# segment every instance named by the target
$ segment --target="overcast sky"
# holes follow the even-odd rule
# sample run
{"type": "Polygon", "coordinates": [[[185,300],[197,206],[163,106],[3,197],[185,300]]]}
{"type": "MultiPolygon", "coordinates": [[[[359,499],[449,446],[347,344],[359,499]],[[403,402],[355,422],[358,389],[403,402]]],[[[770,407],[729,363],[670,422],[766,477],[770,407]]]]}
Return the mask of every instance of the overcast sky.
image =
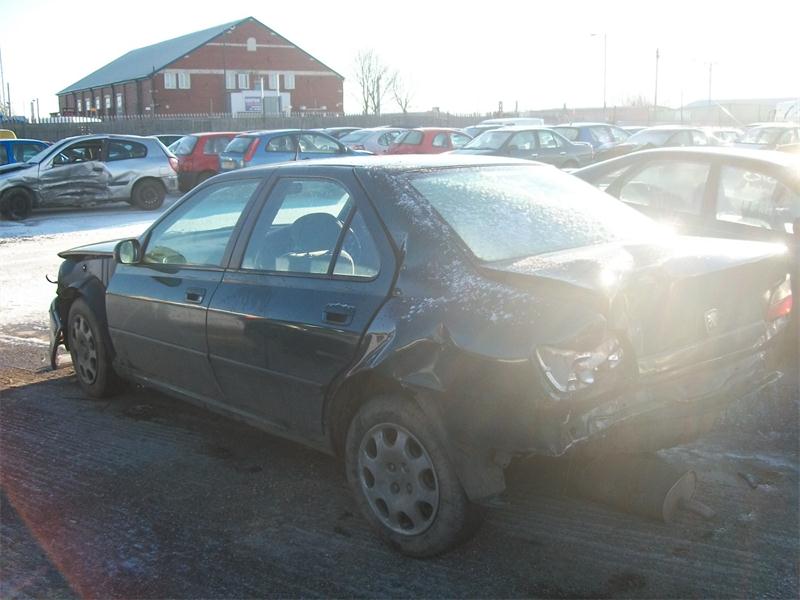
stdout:
{"type": "Polygon", "coordinates": [[[373,48],[386,64],[400,72],[413,91],[412,110],[427,110],[434,106],[450,112],[485,112],[496,110],[500,100],[506,110],[554,108],[603,105],[603,33],[607,39],[607,102],[610,107],[640,95],[652,102],[655,91],[655,52],[659,48],[658,104],[673,106],[708,98],[708,63],[713,61],[712,92],[713,98],[800,97],[800,0],[692,1],[630,1],[572,0],[555,2],[507,1],[404,0],[400,2],[307,0],[300,2],[141,0],[124,5],[117,3],[76,4],[53,0],[0,0],[0,46],[6,82],[10,83],[13,112],[30,115],[30,100],[39,98],[41,115],[58,109],[55,93],[132,49],[252,15],[345,76],[345,111],[359,111],[353,72],[356,52],[373,48]]]}

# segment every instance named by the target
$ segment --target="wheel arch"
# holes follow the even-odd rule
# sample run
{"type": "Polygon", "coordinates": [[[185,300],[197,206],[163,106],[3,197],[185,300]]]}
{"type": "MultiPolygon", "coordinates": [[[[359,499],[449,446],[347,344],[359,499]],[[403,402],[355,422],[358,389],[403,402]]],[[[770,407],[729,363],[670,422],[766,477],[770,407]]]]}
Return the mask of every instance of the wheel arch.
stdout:
{"type": "Polygon", "coordinates": [[[0,192],[0,207],[4,207],[5,198],[6,198],[8,194],[21,189],[27,192],[32,198],[32,208],[38,208],[40,204],[40,199],[39,195],[31,186],[24,183],[19,184],[15,184],[0,192]]]}
{"type": "MultiPolygon", "coordinates": [[[[105,300],[105,288],[100,280],[95,277],[86,277],[88,278],[70,283],[64,291],[58,295],[60,300],[58,304],[59,315],[63,324],[67,325],[70,308],[77,299],[83,299],[96,316],[99,323],[107,329],[107,322],[105,300]]],[[[65,334],[64,341],[65,346],[69,351],[69,336],[65,334]]],[[[113,351],[113,346],[110,345],[110,336],[108,337],[109,348],[113,351]]]]}
{"type": "Polygon", "coordinates": [[[373,369],[355,372],[341,383],[326,406],[324,417],[326,431],[331,449],[337,457],[343,457],[345,441],[350,422],[363,405],[379,394],[394,393],[400,394],[411,401],[420,409],[439,436],[455,468],[458,477],[469,500],[481,502],[499,494],[505,490],[504,461],[497,461],[488,447],[464,447],[454,442],[441,418],[441,408],[433,390],[426,390],[403,384],[373,369]]]}
{"type": "Polygon", "coordinates": [[[135,189],[143,183],[150,182],[154,182],[158,184],[163,190],[166,195],[168,192],[168,190],[161,178],[150,175],[146,175],[141,177],[134,181],[131,187],[131,198],[133,198],[135,189]]]}

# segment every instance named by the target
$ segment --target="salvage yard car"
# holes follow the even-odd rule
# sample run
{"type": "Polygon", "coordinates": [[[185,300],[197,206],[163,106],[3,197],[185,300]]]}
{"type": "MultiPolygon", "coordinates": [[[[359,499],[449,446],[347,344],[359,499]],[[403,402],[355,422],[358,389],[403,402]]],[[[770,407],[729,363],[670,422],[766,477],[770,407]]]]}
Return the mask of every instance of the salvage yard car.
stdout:
{"type": "Polygon", "coordinates": [[[786,153],[722,147],[702,148],[670,148],[642,151],[593,165],[573,172],[575,176],[593,184],[653,218],[669,224],[684,234],[780,242],[792,246],[795,224],[800,217],[800,157],[786,153]]]}
{"type": "Polygon", "coordinates": [[[126,201],[139,209],[154,210],[162,206],[166,193],[177,191],[177,159],[155,138],[113,135],[92,135],[68,138],[46,148],[23,163],[16,163],[0,167],[0,213],[7,218],[18,221],[27,218],[33,209],[47,207],[84,206],[111,202],[126,201]]]}
{"type": "Polygon", "coordinates": [[[768,362],[777,337],[784,335],[791,302],[785,256],[779,247],[765,243],[673,237],[641,214],[578,179],[549,166],[519,160],[451,155],[384,158],[346,157],[240,170],[216,176],[186,195],[139,237],[63,251],[56,297],[51,305],[52,361],[60,343],[69,349],[80,386],[91,398],[111,395],[125,378],[343,457],[349,485],[363,514],[393,547],[413,556],[433,556],[466,539],[480,521],[481,506],[505,490],[504,469],[513,457],[651,449],[673,445],[704,430],[729,399],[756,389],[775,377],[768,362]]]}

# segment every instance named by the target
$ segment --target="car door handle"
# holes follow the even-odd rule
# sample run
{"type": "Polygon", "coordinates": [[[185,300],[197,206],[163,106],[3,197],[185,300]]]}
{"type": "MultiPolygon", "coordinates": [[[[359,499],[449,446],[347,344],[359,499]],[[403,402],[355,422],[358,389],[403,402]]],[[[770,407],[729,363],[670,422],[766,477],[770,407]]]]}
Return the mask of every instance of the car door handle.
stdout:
{"type": "Polygon", "coordinates": [[[92,171],[97,172],[101,172],[105,171],[105,168],[100,166],[96,166],[92,168],[92,171]]]}
{"type": "Polygon", "coordinates": [[[564,155],[568,154],[564,151],[560,152],[560,155],[564,155]]]}
{"type": "Polygon", "coordinates": [[[349,325],[352,321],[355,311],[355,307],[351,305],[334,303],[336,304],[328,304],[324,310],[323,320],[328,323],[338,325],[349,325]]]}
{"type": "Polygon", "coordinates": [[[185,298],[187,302],[195,304],[201,304],[204,299],[206,291],[205,289],[197,288],[190,288],[186,290],[185,298]]]}
{"type": "Polygon", "coordinates": [[[533,157],[538,157],[539,155],[538,153],[534,153],[530,155],[533,157]]]}

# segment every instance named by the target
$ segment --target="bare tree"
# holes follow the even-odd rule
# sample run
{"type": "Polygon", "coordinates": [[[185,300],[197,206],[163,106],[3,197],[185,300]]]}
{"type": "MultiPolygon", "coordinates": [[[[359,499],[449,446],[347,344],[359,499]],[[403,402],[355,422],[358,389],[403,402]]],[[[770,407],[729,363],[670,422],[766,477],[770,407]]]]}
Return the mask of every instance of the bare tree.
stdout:
{"type": "Polygon", "coordinates": [[[650,106],[651,102],[642,94],[628,96],[625,100],[623,104],[624,106],[639,107],[643,107],[650,106]]]}
{"type": "Polygon", "coordinates": [[[394,75],[373,50],[360,50],[356,57],[356,80],[359,86],[362,109],[363,114],[380,114],[382,100],[393,86],[394,75]]]}
{"type": "Polygon", "coordinates": [[[413,97],[413,92],[407,83],[399,74],[395,73],[392,82],[391,92],[394,100],[403,113],[408,113],[408,108],[413,97]]]}

